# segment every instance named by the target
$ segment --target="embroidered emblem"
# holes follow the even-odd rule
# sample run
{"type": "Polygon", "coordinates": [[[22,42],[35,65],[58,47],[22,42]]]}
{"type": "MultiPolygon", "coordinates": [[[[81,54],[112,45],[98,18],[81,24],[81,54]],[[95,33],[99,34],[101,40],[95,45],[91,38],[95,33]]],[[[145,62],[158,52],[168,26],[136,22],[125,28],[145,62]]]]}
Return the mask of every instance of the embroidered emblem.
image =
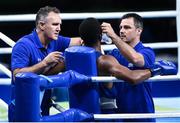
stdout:
{"type": "Polygon", "coordinates": [[[37,60],[38,62],[42,61],[41,58],[38,58],[37,60]]]}

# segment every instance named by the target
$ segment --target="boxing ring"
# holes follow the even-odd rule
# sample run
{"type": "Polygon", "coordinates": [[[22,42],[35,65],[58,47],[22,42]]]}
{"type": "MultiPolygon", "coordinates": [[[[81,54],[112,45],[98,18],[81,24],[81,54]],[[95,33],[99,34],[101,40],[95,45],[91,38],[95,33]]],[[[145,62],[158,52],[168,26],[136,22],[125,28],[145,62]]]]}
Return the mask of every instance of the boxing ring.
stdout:
{"type": "MultiPolygon", "coordinates": [[[[148,82],[152,82],[171,81],[179,81],[180,79],[180,28],[180,1],[176,0],[176,10],[172,11],[164,11],[144,12],[136,12],[144,18],[163,18],[174,17],[176,18],[177,36],[177,42],[155,43],[148,43],[144,45],[149,46],[155,49],[163,49],[168,48],[166,49],[177,48],[178,50],[178,73],[177,75],[169,76],[159,76],[153,77],[148,80],[145,81],[148,82]]],[[[159,113],[149,114],[94,114],[95,119],[99,120],[104,118],[106,119],[110,119],[125,118],[123,119],[129,118],[127,119],[134,118],[174,118],[178,118],[180,117],[180,113],[178,112],[157,112],[159,113]]],[[[61,16],[63,20],[68,20],[83,19],[89,17],[95,17],[99,19],[110,19],[108,18],[115,19],[119,18],[127,12],[110,12],[108,13],[61,13],[61,16]]],[[[35,19],[35,14],[28,14],[24,15],[0,15],[0,22],[4,22],[23,21],[34,21],[35,19]]],[[[2,32],[0,32],[0,39],[9,45],[11,47],[1,48],[0,49],[0,54],[11,54],[12,50],[12,46],[13,47],[15,43],[12,39],[8,37],[2,32]]],[[[7,78],[0,78],[0,85],[7,86],[11,85],[11,74],[10,70],[6,68],[3,64],[0,64],[0,70],[9,77],[7,78]]],[[[98,77],[94,76],[92,77],[91,78],[92,82],[110,82],[108,81],[117,82],[124,82],[121,80],[119,80],[114,77],[106,77],[102,76],[98,77]]],[[[116,46],[114,45],[103,45],[102,47],[106,52],[106,50],[110,50],[116,46]]],[[[4,107],[8,106],[3,103],[4,107]]]]}
{"type": "MultiPolygon", "coordinates": [[[[69,80],[65,80],[67,84],[64,85],[62,81],[64,81],[63,76],[63,75],[48,76],[44,77],[45,76],[38,75],[31,73],[21,73],[16,76],[17,82],[16,80],[17,86],[16,93],[17,95],[16,102],[18,113],[16,114],[18,119],[17,121],[28,121],[32,122],[40,121],[40,114],[39,116],[40,108],[40,92],[44,89],[46,89],[58,87],[63,87],[65,86],[69,88],[69,87],[74,86],[70,84],[69,80]],[[22,105],[25,107],[22,112],[22,105]],[[29,95],[27,96],[22,96],[24,95],[29,95]],[[33,103],[30,102],[33,100],[33,103]],[[29,100],[31,100],[30,101],[26,101],[29,100]]],[[[124,118],[122,119],[147,118],[180,118],[180,113],[165,112],[163,113],[147,113],[139,114],[141,113],[135,114],[94,114],[94,118],[97,120],[106,119],[119,119],[124,118]]],[[[110,77],[93,77],[89,78],[92,79],[89,81],[96,82],[108,82],[109,79],[113,82],[124,82],[121,80],[119,80],[113,77],[109,78],[110,77]]],[[[160,75],[159,77],[154,77],[150,79],[145,81],[146,82],[151,82],[155,80],[162,80],[160,75]]],[[[176,76],[171,75],[173,76],[166,76],[166,80],[172,80],[179,79],[179,76],[177,79],[176,76]]],[[[76,78],[72,78],[79,82],[79,84],[83,81],[76,78]]],[[[87,83],[87,82],[86,78],[82,80],[87,83]]],[[[68,70],[65,74],[69,74],[68,70]]],[[[69,75],[72,76],[74,75],[69,75]]]]}

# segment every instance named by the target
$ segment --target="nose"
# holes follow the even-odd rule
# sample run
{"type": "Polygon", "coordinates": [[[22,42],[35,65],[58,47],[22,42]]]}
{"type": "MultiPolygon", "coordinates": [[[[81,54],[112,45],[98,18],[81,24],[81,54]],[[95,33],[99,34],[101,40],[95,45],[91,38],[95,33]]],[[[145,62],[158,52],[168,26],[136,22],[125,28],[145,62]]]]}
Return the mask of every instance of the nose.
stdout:
{"type": "Polygon", "coordinates": [[[119,31],[119,33],[120,35],[124,33],[124,29],[122,27],[119,31]]]}
{"type": "Polygon", "coordinates": [[[61,30],[61,29],[60,25],[59,26],[58,25],[56,29],[59,33],[61,30]]]}
{"type": "Polygon", "coordinates": [[[120,30],[120,32],[124,32],[124,27],[121,27],[120,30]]]}

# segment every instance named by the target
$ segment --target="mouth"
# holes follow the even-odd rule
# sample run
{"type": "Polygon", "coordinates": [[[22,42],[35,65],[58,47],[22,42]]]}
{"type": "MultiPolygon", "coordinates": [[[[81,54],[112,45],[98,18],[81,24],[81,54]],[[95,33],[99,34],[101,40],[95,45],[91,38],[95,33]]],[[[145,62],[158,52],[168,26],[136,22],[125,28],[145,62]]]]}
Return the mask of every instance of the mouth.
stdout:
{"type": "Polygon", "coordinates": [[[126,36],[124,35],[120,35],[121,40],[122,39],[126,38],[126,36]]]}
{"type": "Polygon", "coordinates": [[[53,34],[57,37],[59,34],[60,33],[55,33],[53,34]]]}

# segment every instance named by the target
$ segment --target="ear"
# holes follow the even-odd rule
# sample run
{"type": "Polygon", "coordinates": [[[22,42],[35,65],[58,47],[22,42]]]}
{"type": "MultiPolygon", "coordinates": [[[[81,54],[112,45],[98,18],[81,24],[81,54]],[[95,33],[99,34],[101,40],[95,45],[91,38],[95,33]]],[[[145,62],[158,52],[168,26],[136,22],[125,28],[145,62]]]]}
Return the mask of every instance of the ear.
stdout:
{"type": "Polygon", "coordinates": [[[139,35],[142,33],[142,29],[140,28],[139,29],[138,27],[137,32],[139,35]]]}
{"type": "Polygon", "coordinates": [[[39,25],[38,23],[40,29],[43,30],[45,29],[45,22],[43,21],[39,21],[39,25]]]}

